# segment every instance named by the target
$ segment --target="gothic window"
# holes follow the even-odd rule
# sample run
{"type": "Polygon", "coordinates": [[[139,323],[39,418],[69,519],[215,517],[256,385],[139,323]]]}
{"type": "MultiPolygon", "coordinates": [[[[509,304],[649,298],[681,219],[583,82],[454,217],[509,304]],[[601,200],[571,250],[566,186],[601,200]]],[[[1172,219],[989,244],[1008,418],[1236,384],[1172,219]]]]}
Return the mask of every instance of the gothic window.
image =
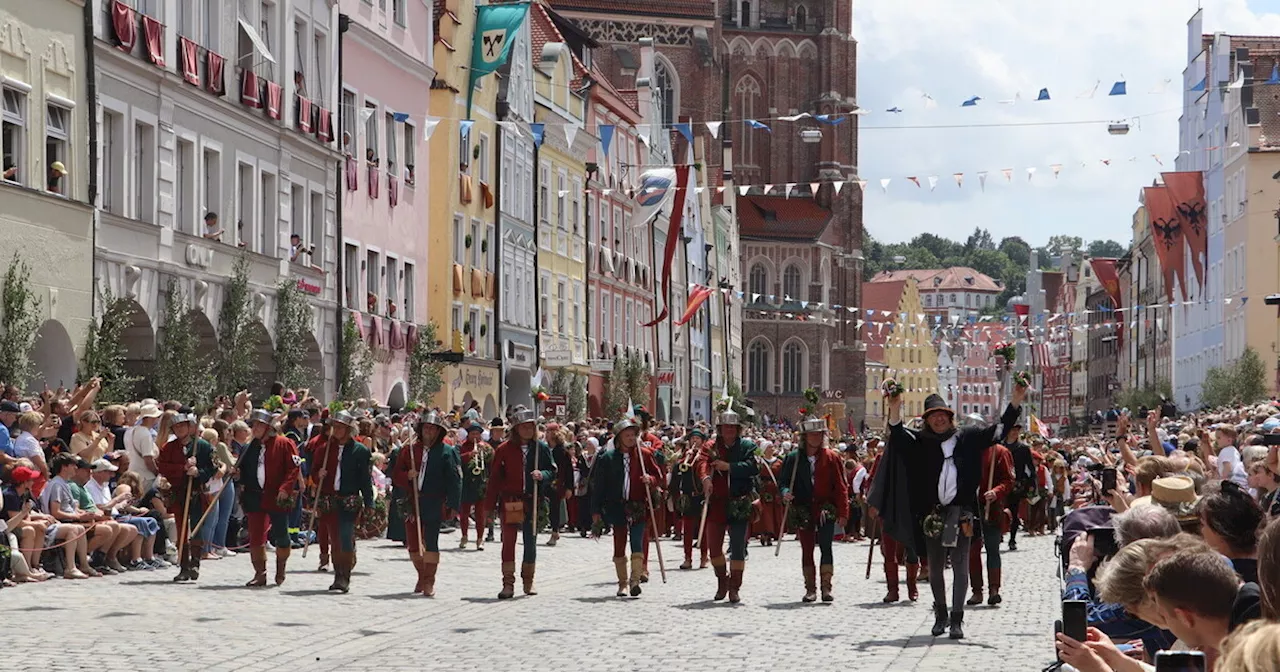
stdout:
{"type": "Polygon", "coordinates": [[[803,389],[804,356],[802,347],[798,342],[792,341],[784,346],[782,356],[782,384],[784,393],[800,393],[803,389]]]}
{"type": "Polygon", "coordinates": [[[755,394],[769,394],[769,373],[771,365],[771,348],[766,340],[760,339],[750,345],[747,355],[747,381],[748,393],[755,394]]]}
{"type": "Polygon", "coordinates": [[[675,123],[678,109],[679,97],[678,87],[672,66],[663,56],[656,55],[654,62],[655,88],[660,96],[659,103],[661,111],[661,118],[664,125],[669,126],[675,123]]]}
{"type": "Polygon", "coordinates": [[[747,27],[751,25],[752,9],[752,4],[750,0],[742,0],[740,4],[740,12],[738,22],[738,27],[747,27]]]}
{"type": "Polygon", "coordinates": [[[749,289],[752,295],[762,295],[758,298],[763,299],[768,295],[767,287],[768,280],[767,275],[767,271],[763,263],[757,263],[752,266],[749,277],[749,289]]]}
{"type": "Polygon", "coordinates": [[[807,10],[802,4],[795,9],[795,28],[798,30],[805,30],[807,21],[807,10]]]}
{"type": "Polygon", "coordinates": [[[800,301],[804,298],[801,294],[801,272],[798,265],[792,264],[785,269],[783,276],[783,291],[784,297],[793,301],[800,301]]]}
{"type": "Polygon", "coordinates": [[[756,166],[755,139],[757,133],[763,132],[750,127],[745,120],[754,119],[763,109],[761,101],[761,88],[759,83],[754,77],[746,76],[739,80],[735,90],[738,115],[743,121],[741,134],[743,151],[742,160],[745,165],[756,166]]]}

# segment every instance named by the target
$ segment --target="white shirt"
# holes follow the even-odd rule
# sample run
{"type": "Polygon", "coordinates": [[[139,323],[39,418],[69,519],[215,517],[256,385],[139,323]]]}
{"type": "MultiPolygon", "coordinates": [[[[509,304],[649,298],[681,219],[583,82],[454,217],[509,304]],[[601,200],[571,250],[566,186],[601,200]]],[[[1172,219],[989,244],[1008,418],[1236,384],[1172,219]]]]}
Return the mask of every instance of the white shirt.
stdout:
{"type": "Polygon", "coordinates": [[[114,511],[105,511],[105,506],[112,498],[109,483],[101,484],[95,479],[91,478],[85,486],[87,493],[96,506],[108,513],[114,513],[114,511]]]}
{"type": "MultiPolygon", "coordinates": [[[[418,491],[421,492],[425,478],[426,466],[428,459],[428,451],[424,449],[422,456],[421,464],[417,465],[418,469],[417,484],[418,491]]],[[[406,449],[412,450],[412,445],[406,449]]]]}
{"type": "Polygon", "coordinates": [[[130,470],[138,474],[143,488],[148,488],[155,479],[157,475],[150,471],[144,458],[157,456],[159,451],[156,445],[155,429],[137,425],[126,430],[124,439],[130,470]]]}
{"type": "Polygon", "coordinates": [[[867,469],[863,466],[859,465],[858,469],[855,473],[852,484],[853,490],[856,493],[860,493],[864,482],[866,480],[868,473],[867,469]]]}
{"type": "Polygon", "coordinates": [[[958,433],[953,435],[941,443],[944,460],[938,484],[938,495],[940,503],[945,506],[950,505],[957,495],[958,487],[958,471],[955,464],[954,453],[958,438],[958,433]]]}
{"type": "Polygon", "coordinates": [[[334,475],[334,489],[335,493],[339,492],[341,480],[341,470],[343,453],[345,449],[345,443],[339,446],[334,475]]]}
{"type": "Polygon", "coordinates": [[[14,446],[15,456],[19,458],[32,458],[37,455],[44,455],[38,440],[29,432],[23,431],[18,435],[14,441],[14,446]]]}
{"type": "Polygon", "coordinates": [[[816,480],[816,454],[808,456],[808,458],[810,469],[810,474],[811,486],[815,484],[816,480]]]}
{"type": "Polygon", "coordinates": [[[629,453],[623,453],[624,482],[623,483],[623,498],[624,500],[629,498],[630,481],[630,470],[629,466],[631,457],[629,453]]]}
{"type": "Polygon", "coordinates": [[[1225,479],[1235,482],[1243,488],[1248,488],[1248,478],[1238,448],[1232,445],[1220,449],[1217,459],[1219,474],[1226,471],[1225,479]]]}
{"type": "Polygon", "coordinates": [[[260,489],[265,487],[265,459],[266,457],[265,448],[260,442],[258,450],[259,450],[256,469],[256,476],[260,489]]]}

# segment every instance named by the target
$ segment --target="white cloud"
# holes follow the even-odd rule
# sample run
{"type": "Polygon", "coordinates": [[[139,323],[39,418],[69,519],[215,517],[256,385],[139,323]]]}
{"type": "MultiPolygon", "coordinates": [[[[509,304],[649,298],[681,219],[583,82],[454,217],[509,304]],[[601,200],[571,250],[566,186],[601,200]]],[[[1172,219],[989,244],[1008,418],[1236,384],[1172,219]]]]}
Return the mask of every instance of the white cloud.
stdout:
{"type": "MultiPolygon", "coordinates": [[[[1072,2],[1026,2],[1022,0],[863,0],[856,4],[854,34],[859,42],[859,104],[874,112],[860,119],[859,171],[868,184],[864,217],[867,230],[880,241],[901,242],[925,231],[963,240],[976,226],[988,228],[995,239],[1016,234],[1037,245],[1056,233],[1129,241],[1138,192],[1163,170],[1171,170],[1177,151],[1182,72],[1188,60],[1187,24],[1198,0],[1080,0],[1072,2]],[[1105,129],[1108,120],[1131,120],[1128,136],[1110,136],[1105,129]],[[1108,97],[1113,81],[1126,79],[1128,96],[1108,97]],[[930,192],[924,177],[941,175],[936,192],[930,192]],[[975,107],[961,108],[961,102],[975,95],[984,99],[975,107]],[[977,172],[988,171],[986,193],[979,190],[977,172]],[[1053,100],[1035,102],[1040,88],[1048,87],[1053,100]],[[922,92],[937,100],[937,108],[926,110],[922,92]],[[878,187],[880,178],[894,178],[887,194],[878,187]],[[1173,82],[1160,94],[1149,93],[1167,79],[1173,82]],[[1093,98],[1077,98],[1101,81],[1093,98]],[[1050,164],[1062,164],[1061,176],[1055,181],[1050,164]],[[917,189],[906,177],[919,176],[925,188],[917,189]],[[1013,182],[1007,182],[999,170],[1013,168],[1013,182]],[[965,172],[963,189],[949,176],[965,172]],[[1000,105],[1017,93],[1022,97],[1016,105],[1000,105]],[[884,114],[883,109],[900,106],[904,114],[884,114]],[[1034,179],[1028,182],[1026,168],[1036,167],[1034,179]],[[1088,120],[1104,122],[1091,125],[1071,124],[1088,120]]],[[[1259,35],[1280,35],[1280,14],[1270,2],[1271,12],[1256,11],[1247,0],[1204,0],[1204,31],[1259,35]]]]}

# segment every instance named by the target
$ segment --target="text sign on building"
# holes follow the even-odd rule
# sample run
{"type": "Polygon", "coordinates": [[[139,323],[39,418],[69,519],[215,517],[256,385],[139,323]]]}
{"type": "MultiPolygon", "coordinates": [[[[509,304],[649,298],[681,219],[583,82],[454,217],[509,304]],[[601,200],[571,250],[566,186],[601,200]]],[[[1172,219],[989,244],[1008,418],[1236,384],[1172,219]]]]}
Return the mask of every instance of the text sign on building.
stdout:
{"type": "Polygon", "coordinates": [[[822,398],[826,400],[840,400],[844,399],[844,391],[837,389],[829,389],[822,392],[822,398]]]}
{"type": "Polygon", "coordinates": [[[314,295],[318,295],[322,292],[322,288],[319,284],[310,282],[304,278],[298,278],[296,285],[297,289],[305,293],[314,295]]]}
{"type": "Polygon", "coordinates": [[[546,365],[551,368],[557,368],[569,366],[572,362],[572,352],[567,349],[548,349],[543,354],[546,365]]]}
{"type": "Polygon", "coordinates": [[[662,387],[669,387],[674,385],[675,381],[675,371],[672,369],[660,369],[655,376],[655,385],[662,387]]]}
{"type": "Polygon", "coordinates": [[[212,265],[213,249],[195,245],[190,243],[185,250],[185,260],[189,265],[207,269],[212,265]]]}
{"type": "Polygon", "coordinates": [[[543,402],[544,414],[550,414],[559,417],[567,417],[567,396],[559,394],[549,394],[545,402],[543,402]]]}

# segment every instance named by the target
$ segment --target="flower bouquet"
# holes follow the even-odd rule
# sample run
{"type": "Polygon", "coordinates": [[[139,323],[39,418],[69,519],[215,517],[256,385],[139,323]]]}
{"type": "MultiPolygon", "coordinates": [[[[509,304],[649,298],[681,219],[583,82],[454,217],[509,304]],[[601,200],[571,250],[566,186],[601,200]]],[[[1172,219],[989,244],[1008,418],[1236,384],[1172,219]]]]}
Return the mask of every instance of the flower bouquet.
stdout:
{"type": "Polygon", "coordinates": [[[750,522],[753,508],[754,494],[749,494],[731,498],[727,505],[727,518],[729,522],[738,523],[743,523],[750,522]]]}
{"type": "Polygon", "coordinates": [[[1006,363],[1011,364],[1013,363],[1016,357],[1016,349],[1014,344],[1010,343],[1002,342],[995,347],[992,354],[997,357],[1002,357],[1006,363]]]}
{"type": "Polygon", "coordinates": [[[1013,381],[1016,386],[1026,388],[1030,387],[1032,379],[1030,372],[1025,370],[1021,370],[1013,374],[1013,381]]]}
{"type": "Polygon", "coordinates": [[[888,378],[882,384],[881,389],[885,396],[892,397],[896,397],[901,396],[905,391],[905,387],[892,378],[888,378]]]}
{"type": "Polygon", "coordinates": [[[644,502],[637,500],[627,500],[624,504],[624,515],[628,525],[644,522],[647,515],[647,510],[644,502]]]}
{"type": "Polygon", "coordinates": [[[273,395],[265,400],[263,404],[264,409],[273,413],[280,411],[284,408],[284,403],[282,397],[279,395],[273,395]]]}
{"type": "Polygon", "coordinates": [[[937,538],[941,536],[944,526],[944,522],[942,516],[936,511],[927,515],[922,522],[922,530],[925,536],[931,538],[937,538]]]}
{"type": "Polygon", "coordinates": [[[829,522],[834,522],[837,518],[837,511],[835,505],[830,503],[822,504],[819,514],[820,520],[820,525],[824,525],[829,522]]]}
{"type": "Polygon", "coordinates": [[[543,386],[535,386],[531,391],[535,400],[539,402],[544,402],[550,397],[543,386]]]}
{"type": "Polygon", "coordinates": [[[797,502],[792,502],[792,505],[788,508],[787,521],[787,528],[793,530],[798,530],[807,529],[811,523],[811,513],[807,505],[804,505],[797,502]]]}

